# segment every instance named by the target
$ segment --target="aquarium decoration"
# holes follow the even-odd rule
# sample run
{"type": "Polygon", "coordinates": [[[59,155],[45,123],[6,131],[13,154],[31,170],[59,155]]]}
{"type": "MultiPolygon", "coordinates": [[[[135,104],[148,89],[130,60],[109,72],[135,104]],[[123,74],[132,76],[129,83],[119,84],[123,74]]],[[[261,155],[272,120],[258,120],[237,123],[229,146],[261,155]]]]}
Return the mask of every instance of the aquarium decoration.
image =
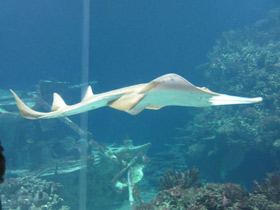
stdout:
{"type": "MultiPolygon", "coordinates": [[[[15,103],[5,96],[2,98],[3,104],[9,104],[4,108],[10,111],[9,115],[1,115],[0,122],[3,122],[1,129],[5,130],[5,126],[12,127],[6,135],[13,146],[14,153],[8,155],[8,161],[14,155],[18,160],[16,164],[9,162],[10,169],[7,173],[7,177],[16,177],[11,180],[15,182],[22,180],[39,178],[43,184],[47,180],[55,181],[66,187],[61,189],[58,194],[61,199],[60,204],[63,204],[62,199],[70,201],[71,209],[76,207],[77,200],[68,198],[67,195],[75,197],[78,189],[78,185],[73,186],[73,182],[78,179],[80,170],[86,168],[89,185],[87,187],[88,193],[96,198],[89,201],[89,205],[97,207],[105,207],[113,204],[106,202],[110,199],[111,203],[119,203],[127,199],[134,200],[136,185],[144,177],[143,170],[149,162],[149,158],[145,155],[152,145],[148,143],[141,145],[133,145],[132,139],[123,139],[123,145],[102,145],[94,139],[91,132],[83,130],[73,121],[67,117],[58,118],[58,120],[38,121],[26,121],[17,113],[15,113],[15,103]],[[57,134],[55,138],[50,138],[43,133],[54,132],[58,127],[63,128],[65,132],[62,134],[57,134]],[[88,150],[88,155],[86,161],[80,159],[80,151],[86,143],[88,150]],[[129,196],[128,188],[132,189],[129,196]],[[67,186],[71,185],[71,191],[67,186]],[[14,114],[11,115],[12,110],[14,114]]],[[[74,86],[64,82],[54,82],[43,80],[36,86],[36,92],[19,92],[23,97],[25,102],[28,102],[27,96],[34,99],[34,103],[29,105],[41,110],[47,110],[50,108],[49,103],[52,95],[52,91],[62,91],[64,95],[69,96],[70,92],[77,95],[80,93],[79,86],[74,86]]],[[[24,196],[27,195],[27,209],[42,209],[46,208],[56,210],[57,208],[45,203],[41,206],[34,206],[33,202],[35,195],[28,193],[33,189],[28,189],[24,196]]],[[[6,192],[3,201],[8,200],[19,193],[18,189],[6,192]]],[[[3,202],[3,207],[9,210],[11,205],[22,209],[17,202],[11,203],[3,202]]],[[[4,184],[0,189],[5,188],[4,184]]],[[[58,209],[63,209],[60,205],[58,209]]]]}
{"type": "Polygon", "coordinates": [[[125,139],[123,145],[111,145],[104,147],[103,153],[96,149],[91,147],[91,151],[87,157],[87,164],[77,156],[75,152],[78,146],[78,142],[71,152],[67,155],[58,159],[52,158],[35,170],[9,170],[7,173],[8,176],[15,176],[18,178],[8,178],[4,185],[0,186],[0,192],[3,196],[3,205],[4,209],[18,209],[22,210],[27,209],[41,209],[64,210],[69,209],[67,206],[63,207],[65,198],[68,202],[72,208],[77,203],[76,196],[78,189],[78,185],[72,185],[78,179],[80,170],[86,168],[88,181],[87,191],[94,199],[89,201],[89,205],[98,208],[105,208],[115,202],[117,203],[129,198],[135,207],[136,205],[134,192],[137,189],[136,184],[144,177],[143,170],[150,161],[146,154],[151,146],[150,143],[137,146],[133,145],[132,139],[125,139]],[[60,190],[54,193],[51,186],[59,186],[60,190]],[[14,199],[18,196],[27,202],[21,202],[20,199],[14,199]],[[46,181],[51,179],[52,182],[46,181]],[[69,200],[69,196],[73,198],[69,200]]]}
{"type": "Polygon", "coordinates": [[[19,111],[24,118],[30,119],[53,118],[69,116],[106,106],[127,112],[134,115],[139,113],[145,109],[150,109],[157,110],[167,106],[183,106],[202,107],[220,105],[256,103],[262,101],[262,97],[252,98],[246,98],[226,95],[213,92],[204,87],[200,88],[195,86],[177,74],[166,74],[148,83],[131,86],[103,93],[94,95],[90,86],[89,86],[83,99],[81,102],[71,106],[66,105],[61,96],[56,93],[52,96],[54,97],[51,112],[47,113],[35,111],[31,109],[23,103],[21,99],[17,96],[15,92],[11,90],[16,100],[19,111]]]}

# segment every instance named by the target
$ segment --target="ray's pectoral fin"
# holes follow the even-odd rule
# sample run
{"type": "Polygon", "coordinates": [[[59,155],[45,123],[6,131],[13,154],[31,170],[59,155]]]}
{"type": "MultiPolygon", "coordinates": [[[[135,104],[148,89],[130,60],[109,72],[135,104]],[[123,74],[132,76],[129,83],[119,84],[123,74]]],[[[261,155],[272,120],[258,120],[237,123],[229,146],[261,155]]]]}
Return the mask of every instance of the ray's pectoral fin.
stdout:
{"type": "Polygon", "coordinates": [[[136,106],[133,108],[127,111],[126,112],[132,115],[136,115],[143,111],[144,109],[157,110],[161,109],[162,108],[166,106],[151,105],[147,105],[149,106],[136,106]]]}
{"type": "Polygon", "coordinates": [[[153,105],[149,105],[145,107],[145,109],[156,110],[158,110],[164,107],[165,106],[153,105]]]}
{"type": "Polygon", "coordinates": [[[145,94],[138,94],[133,93],[129,94],[126,94],[122,96],[116,100],[113,101],[108,103],[108,107],[109,106],[112,108],[117,109],[123,111],[128,111],[133,109],[145,96],[145,94]]]}

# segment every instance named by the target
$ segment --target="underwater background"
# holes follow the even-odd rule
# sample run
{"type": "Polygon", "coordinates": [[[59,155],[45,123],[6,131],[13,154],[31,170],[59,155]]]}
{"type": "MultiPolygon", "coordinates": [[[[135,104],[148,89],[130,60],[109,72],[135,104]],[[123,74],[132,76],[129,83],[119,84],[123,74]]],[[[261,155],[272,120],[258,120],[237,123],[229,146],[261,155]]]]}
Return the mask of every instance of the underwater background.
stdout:
{"type": "Polygon", "coordinates": [[[42,111],[49,110],[45,105],[52,103],[52,92],[58,92],[69,105],[80,101],[82,84],[83,1],[56,1],[12,0],[0,2],[0,137],[6,158],[6,176],[0,190],[3,209],[31,210],[56,209],[208,209],[280,209],[280,182],[279,167],[280,145],[280,87],[280,2],[275,0],[242,1],[238,0],[210,1],[189,1],[185,0],[171,1],[90,1],[89,32],[89,61],[87,78],[95,94],[131,85],[147,82],[167,73],[176,73],[198,86],[204,86],[216,92],[247,97],[263,97],[264,102],[254,105],[239,105],[204,108],[168,107],[158,111],[146,110],[135,117],[108,107],[87,112],[87,131],[80,131],[81,115],[69,117],[70,121],[57,119],[32,121],[20,117],[9,89],[15,90],[29,106],[42,111]],[[139,178],[133,181],[133,200],[128,196],[129,175],[139,178]],[[87,156],[83,160],[84,148],[87,156]]]}

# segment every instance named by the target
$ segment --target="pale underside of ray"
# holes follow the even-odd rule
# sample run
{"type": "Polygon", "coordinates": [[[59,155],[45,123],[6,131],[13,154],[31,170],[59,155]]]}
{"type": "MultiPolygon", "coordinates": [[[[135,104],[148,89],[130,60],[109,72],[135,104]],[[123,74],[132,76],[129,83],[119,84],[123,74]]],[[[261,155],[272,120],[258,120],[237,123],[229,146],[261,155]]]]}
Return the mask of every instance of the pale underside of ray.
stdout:
{"type": "Polygon", "coordinates": [[[206,88],[196,87],[180,76],[176,74],[166,74],[148,83],[131,86],[122,88],[99,94],[93,94],[91,87],[89,86],[83,100],[79,103],[72,105],[67,105],[61,97],[56,93],[54,93],[53,103],[51,112],[40,112],[33,110],[23,103],[21,99],[11,90],[16,100],[19,111],[24,118],[30,119],[53,118],[69,116],[106,106],[130,113],[134,115],[145,109],[152,109],[157,110],[166,106],[183,106],[200,107],[235,104],[243,104],[256,103],[262,101],[262,97],[252,98],[248,98],[225,95],[213,92],[206,88]]]}

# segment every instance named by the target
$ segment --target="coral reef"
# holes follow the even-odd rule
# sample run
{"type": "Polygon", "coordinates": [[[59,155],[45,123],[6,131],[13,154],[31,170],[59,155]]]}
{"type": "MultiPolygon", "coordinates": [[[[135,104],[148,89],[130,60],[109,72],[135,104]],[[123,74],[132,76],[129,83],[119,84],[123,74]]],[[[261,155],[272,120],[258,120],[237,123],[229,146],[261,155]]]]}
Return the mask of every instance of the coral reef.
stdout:
{"type": "Polygon", "coordinates": [[[253,191],[254,194],[261,194],[263,195],[270,200],[276,203],[280,204],[280,172],[275,172],[273,173],[267,173],[267,178],[263,181],[261,185],[256,181],[254,181],[254,182],[256,186],[253,191]]]}
{"type": "Polygon", "coordinates": [[[18,178],[7,178],[0,188],[1,199],[2,201],[3,210],[66,210],[71,209],[64,204],[64,200],[58,195],[58,191],[62,188],[62,185],[58,183],[52,182],[37,178],[33,177],[20,177],[18,178]]]}
{"type": "MultiPolygon", "coordinates": [[[[279,184],[280,180],[279,172],[275,172],[267,175],[269,176],[263,181],[262,185],[259,185],[256,181],[256,186],[250,193],[246,193],[240,185],[229,183],[222,184],[212,183],[207,183],[203,186],[195,185],[190,185],[185,189],[178,181],[178,186],[170,185],[171,189],[165,189],[159,193],[156,199],[148,203],[143,203],[137,207],[137,210],[187,210],[259,210],[280,210],[279,198],[280,192],[279,184]]],[[[168,175],[174,177],[174,173],[181,173],[179,172],[175,172],[171,174],[169,172],[168,175]]]]}
{"type": "Polygon", "coordinates": [[[174,187],[178,187],[182,189],[184,189],[188,188],[196,183],[199,177],[199,173],[198,169],[190,169],[192,170],[188,170],[181,172],[173,170],[171,172],[170,170],[165,173],[163,178],[160,179],[160,184],[162,187],[162,188],[167,190],[174,187]]]}
{"type": "Polygon", "coordinates": [[[230,93],[247,95],[249,96],[258,95],[264,97],[264,102],[258,105],[249,107],[242,106],[227,108],[228,113],[224,108],[220,114],[214,111],[207,114],[212,116],[213,121],[220,122],[216,119],[221,116],[226,116],[228,120],[220,121],[221,126],[220,129],[214,128],[215,124],[210,126],[216,130],[216,135],[222,136],[228,139],[236,139],[246,144],[246,146],[254,146],[260,148],[280,151],[278,147],[273,146],[274,141],[280,138],[280,133],[279,129],[280,123],[280,109],[279,105],[280,101],[279,93],[280,83],[280,26],[280,9],[276,9],[271,11],[265,19],[259,21],[255,24],[240,30],[225,32],[209,54],[209,67],[206,71],[205,75],[207,81],[211,81],[210,84],[213,89],[221,91],[225,89],[230,93]],[[235,115],[230,117],[233,109],[235,115]]]}
{"type": "Polygon", "coordinates": [[[280,96],[279,92],[280,86],[280,9],[275,9],[270,12],[267,17],[250,26],[237,30],[233,30],[223,33],[221,37],[208,55],[209,61],[203,68],[205,79],[204,85],[218,92],[226,92],[232,95],[241,95],[250,97],[258,95],[264,98],[264,102],[256,105],[248,106],[213,107],[201,109],[195,116],[193,121],[188,121],[185,127],[180,129],[181,135],[177,140],[177,144],[185,144],[185,151],[177,150],[186,158],[187,165],[191,166],[200,167],[202,175],[208,173],[209,177],[218,177],[224,180],[228,177],[231,172],[238,169],[242,164],[249,161],[243,161],[252,153],[261,153],[268,158],[271,157],[270,165],[274,165],[275,168],[279,167],[280,137],[280,96]]]}

